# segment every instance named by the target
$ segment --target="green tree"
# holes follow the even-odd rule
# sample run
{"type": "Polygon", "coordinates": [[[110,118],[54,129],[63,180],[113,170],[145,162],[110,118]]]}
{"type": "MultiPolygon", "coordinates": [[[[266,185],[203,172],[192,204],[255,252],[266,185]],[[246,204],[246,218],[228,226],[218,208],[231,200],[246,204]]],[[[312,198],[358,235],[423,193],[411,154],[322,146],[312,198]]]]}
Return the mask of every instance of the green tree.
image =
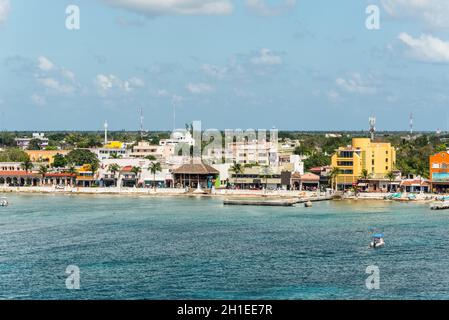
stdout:
{"type": "Polygon", "coordinates": [[[66,166],[67,165],[67,161],[64,155],[58,153],[54,156],[53,167],[58,168],[62,168],[66,166]]]}
{"type": "Polygon", "coordinates": [[[88,150],[81,149],[77,149],[68,153],[65,158],[66,158],[67,164],[77,166],[82,166],[87,164],[93,167],[91,168],[93,169],[98,169],[99,165],[99,160],[97,156],[95,154],[88,150]]]}
{"type": "Polygon", "coordinates": [[[138,184],[139,176],[141,172],[142,171],[140,167],[138,167],[134,166],[133,168],[132,166],[131,173],[132,171],[135,175],[136,181],[136,185],[138,184]]]}
{"type": "Polygon", "coordinates": [[[366,180],[369,178],[369,174],[367,169],[363,169],[361,172],[361,176],[360,177],[361,179],[366,180]]]}
{"type": "Polygon", "coordinates": [[[340,173],[340,169],[336,167],[333,167],[329,174],[328,173],[328,178],[331,184],[331,188],[334,190],[338,190],[337,189],[337,182],[338,176],[340,173]],[[334,185],[335,185],[335,189],[334,189],[334,185]]]}
{"type": "Polygon", "coordinates": [[[114,183],[116,187],[117,185],[117,183],[118,177],[117,177],[114,175],[118,172],[120,172],[121,168],[118,164],[114,163],[115,164],[110,164],[108,167],[109,171],[111,172],[114,177],[114,183]]]}
{"type": "Polygon", "coordinates": [[[161,164],[158,162],[154,162],[150,164],[149,169],[150,171],[153,175],[153,186],[155,190],[156,188],[156,173],[162,171],[161,164]]]}
{"type": "Polygon", "coordinates": [[[151,155],[147,156],[144,158],[150,161],[156,161],[157,159],[155,156],[151,155]]]}
{"type": "Polygon", "coordinates": [[[304,160],[304,166],[307,171],[311,168],[316,167],[326,166],[330,165],[331,159],[330,157],[320,152],[316,152],[304,160]]]}
{"type": "Polygon", "coordinates": [[[34,166],[29,157],[26,160],[21,163],[21,168],[27,172],[31,171],[32,170],[34,166]]]}
{"type": "Polygon", "coordinates": [[[0,152],[0,162],[24,162],[29,159],[29,157],[27,153],[20,149],[16,148],[9,148],[4,151],[0,152]]]}
{"type": "Polygon", "coordinates": [[[42,142],[40,139],[31,139],[28,145],[28,150],[41,150],[41,146],[42,142]]]}
{"type": "Polygon", "coordinates": [[[48,172],[48,167],[46,165],[42,165],[40,166],[38,171],[41,176],[42,182],[43,183],[45,179],[46,175],[48,172]]]}
{"type": "Polygon", "coordinates": [[[244,171],[244,170],[241,164],[236,162],[234,162],[233,166],[231,166],[229,170],[235,174],[235,183],[237,184],[238,179],[238,175],[243,173],[244,171]]]}

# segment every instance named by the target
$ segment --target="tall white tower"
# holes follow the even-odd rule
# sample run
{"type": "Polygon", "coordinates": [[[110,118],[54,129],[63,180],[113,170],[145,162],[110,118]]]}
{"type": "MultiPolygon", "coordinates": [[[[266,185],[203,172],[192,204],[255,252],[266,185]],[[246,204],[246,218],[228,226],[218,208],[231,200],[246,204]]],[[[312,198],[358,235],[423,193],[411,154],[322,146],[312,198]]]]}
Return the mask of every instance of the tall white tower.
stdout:
{"type": "Polygon", "coordinates": [[[107,121],[105,121],[104,126],[104,144],[106,145],[108,142],[108,125],[107,121]]]}
{"type": "Polygon", "coordinates": [[[413,113],[410,113],[409,123],[410,129],[410,137],[412,137],[413,133],[413,122],[414,118],[413,117],[413,113]]]}
{"type": "Polygon", "coordinates": [[[144,122],[143,110],[144,109],[140,108],[140,134],[142,139],[144,135],[143,121],[144,122]]]}
{"type": "Polygon", "coordinates": [[[374,135],[376,130],[375,125],[376,127],[376,120],[375,116],[371,116],[370,118],[369,116],[369,122],[370,130],[371,140],[374,140],[374,135]]]}

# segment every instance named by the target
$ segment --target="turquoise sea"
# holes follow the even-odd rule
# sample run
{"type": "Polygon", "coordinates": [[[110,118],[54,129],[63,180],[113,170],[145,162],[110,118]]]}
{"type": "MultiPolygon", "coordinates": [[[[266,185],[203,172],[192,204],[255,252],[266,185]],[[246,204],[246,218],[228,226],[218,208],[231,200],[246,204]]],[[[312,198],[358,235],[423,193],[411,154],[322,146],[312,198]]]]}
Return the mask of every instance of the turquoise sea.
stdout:
{"type": "Polygon", "coordinates": [[[224,207],[221,199],[169,197],[162,198],[112,196],[32,195],[8,195],[11,206],[0,209],[0,299],[449,299],[449,211],[429,211],[428,205],[372,201],[343,201],[315,203],[312,209],[300,206],[290,208],[268,207],[224,207]],[[371,265],[379,266],[380,273],[380,290],[368,290],[365,285],[366,268],[371,265]],[[65,284],[67,276],[65,272],[68,264],[80,267],[80,290],[68,290],[65,284]],[[370,238],[369,227],[380,227],[385,234],[386,248],[374,250],[368,248],[370,238]]]}

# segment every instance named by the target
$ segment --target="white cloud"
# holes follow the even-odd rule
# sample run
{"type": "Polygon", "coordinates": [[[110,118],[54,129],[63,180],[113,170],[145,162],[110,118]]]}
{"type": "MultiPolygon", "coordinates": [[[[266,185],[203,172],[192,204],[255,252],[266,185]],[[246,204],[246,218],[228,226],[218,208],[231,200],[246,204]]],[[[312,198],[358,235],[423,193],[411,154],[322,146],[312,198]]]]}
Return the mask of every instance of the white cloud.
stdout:
{"type": "Polygon", "coordinates": [[[337,102],[340,98],[340,94],[336,91],[334,90],[330,90],[326,92],[326,96],[333,102],[337,102]]]}
{"type": "Polygon", "coordinates": [[[9,0],[0,0],[0,25],[4,23],[7,19],[9,15],[10,11],[10,4],[9,0]]]}
{"type": "Polygon", "coordinates": [[[226,67],[222,67],[214,65],[208,64],[204,64],[201,67],[201,71],[202,69],[203,73],[211,77],[217,78],[218,79],[222,79],[226,76],[227,72],[228,71],[226,67]]]}
{"type": "Polygon", "coordinates": [[[213,91],[213,87],[208,84],[202,83],[189,83],[186,87],[188,91],[194,94],[201,94],[208,93],[213,91]]]}
{"type": "Polygon", "coordinates": [[[426,62],[441,63],[445,63],[449,62],[449,42],[444,41],[438,38],[434,37],[430,35],[423,34],[418,38],[414,38],[406,33],[401,33],[398,37],[402,42],[404,44],[407,46],[409,55],[418,60],[426,62]]]}
{"type": "Polygon", "coordinates": [[[39,96],[41,95],[33,94],[31,97],[31,99],[32,103],[38,106],[43,106],[47,104],[45,97],[39,96]]]}
{"type": "Polygon", "coordinates": [[[60,83],[59,81],[53,78],[49,77],[46,78],[38,78],[37,80],[39,84],[52,91],[52,92],[64,94],[70,94],[74,92],[76,88],[71,85],[65,84],[60,83]]]}
{"type": "Polygon", "coordinates": [[[282,58],[274,53],[268,49],[264,49],[266,48],[260,50],[259,54],[251,59],[251,62],[256,65],[278,65],[282,64],[282,58]]]}
{"type": "Polygon", "coordinates": [[[449,19],[446,18],[449,16],[449,1],[445,0],[381,0],[384,10],[391,16],[397,18],[404,18],[415,19],[423,23],[428,27],[436,29],[443,28],[449,28],[449,19]]]}
{"type": "Polygon", "coordinates": [[[99,91],[100,95],[105,96],[109,93],[128,93],[138,88],[144,87],[145,85],[144,81],[141,78],[133,77],[127,80],[122,80],[118,77],[114,75],[108,75],[100,74],[96,76],[95,82],[99,91]]]}
{"type": "Polygon", "coordinates": [[[346,79],[341,77],[336,79],[335,84],[341,89],[345,91],[350,93],[367,94],[374,94],[378,91],[377,90],[376,88],[368,84],[364,81],[359,73],[352,73],[346,79]]]}
{"type": "Polygon", "coordinates": [[[38,59],[38,66],[40,70],[45,71],[49,71],[53,70],[55,66],[54,65],[49,59],[43,56],[40,56],[38,59]]]}
{"type": "Polygon", "coordinates": [[[124,8],[132,11],[150,16],[167,15],[225,15],[233,12],[233,6],[230,0],[103,0],[103,2],[112,6],[124,8]]]}
{"type": "Polygon", "coordinates": [[[245,0],[245,3],[248,9],[253,13],[263,16],[276,16],[284,13],[292,9],[296,6],[297,2],[296,0],[283,0],[280,4],[274,5],[269,5],[266,0],[245,0]]]}

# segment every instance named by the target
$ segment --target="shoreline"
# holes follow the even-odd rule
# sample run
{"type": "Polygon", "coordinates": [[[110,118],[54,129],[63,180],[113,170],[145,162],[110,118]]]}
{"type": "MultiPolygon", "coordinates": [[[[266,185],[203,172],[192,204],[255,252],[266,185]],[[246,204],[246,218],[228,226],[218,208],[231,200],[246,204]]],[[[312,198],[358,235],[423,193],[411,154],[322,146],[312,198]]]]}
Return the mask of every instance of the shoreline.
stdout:
{"type": "Polygon", "coordinates": [[[161,188],[155,190],[151,188],[146,189],[136,188],[96,188],[66,187],[63,189],[57,189],[52,186],[50,187],[0,187],[0,194],[29,194],[70,195],[96,195],[154,197],[195,197],[231,199],[246,200],[259,200],[264,199],[271,200],[290,200],[295,199],[305,201],[336,201],[340,200],[363,201],[369,200],[376,201],[401,202],[408,203],[431,203],[436,201],[436,197],[440,197],[442,195],[432,194],[417,194],[416,199],[410,200],[406,198],[393,200],[384,198],[390,193],[362,193],[357,196],[351,195],[343,195],[339,198],[333,198],[328,194],[309,191],[294,191],[280,190],[264,192],[263,190],[242,190],[220,189],[202,193],[197,193],[183,189],[169,188],[165,189],[161,188]]]}

